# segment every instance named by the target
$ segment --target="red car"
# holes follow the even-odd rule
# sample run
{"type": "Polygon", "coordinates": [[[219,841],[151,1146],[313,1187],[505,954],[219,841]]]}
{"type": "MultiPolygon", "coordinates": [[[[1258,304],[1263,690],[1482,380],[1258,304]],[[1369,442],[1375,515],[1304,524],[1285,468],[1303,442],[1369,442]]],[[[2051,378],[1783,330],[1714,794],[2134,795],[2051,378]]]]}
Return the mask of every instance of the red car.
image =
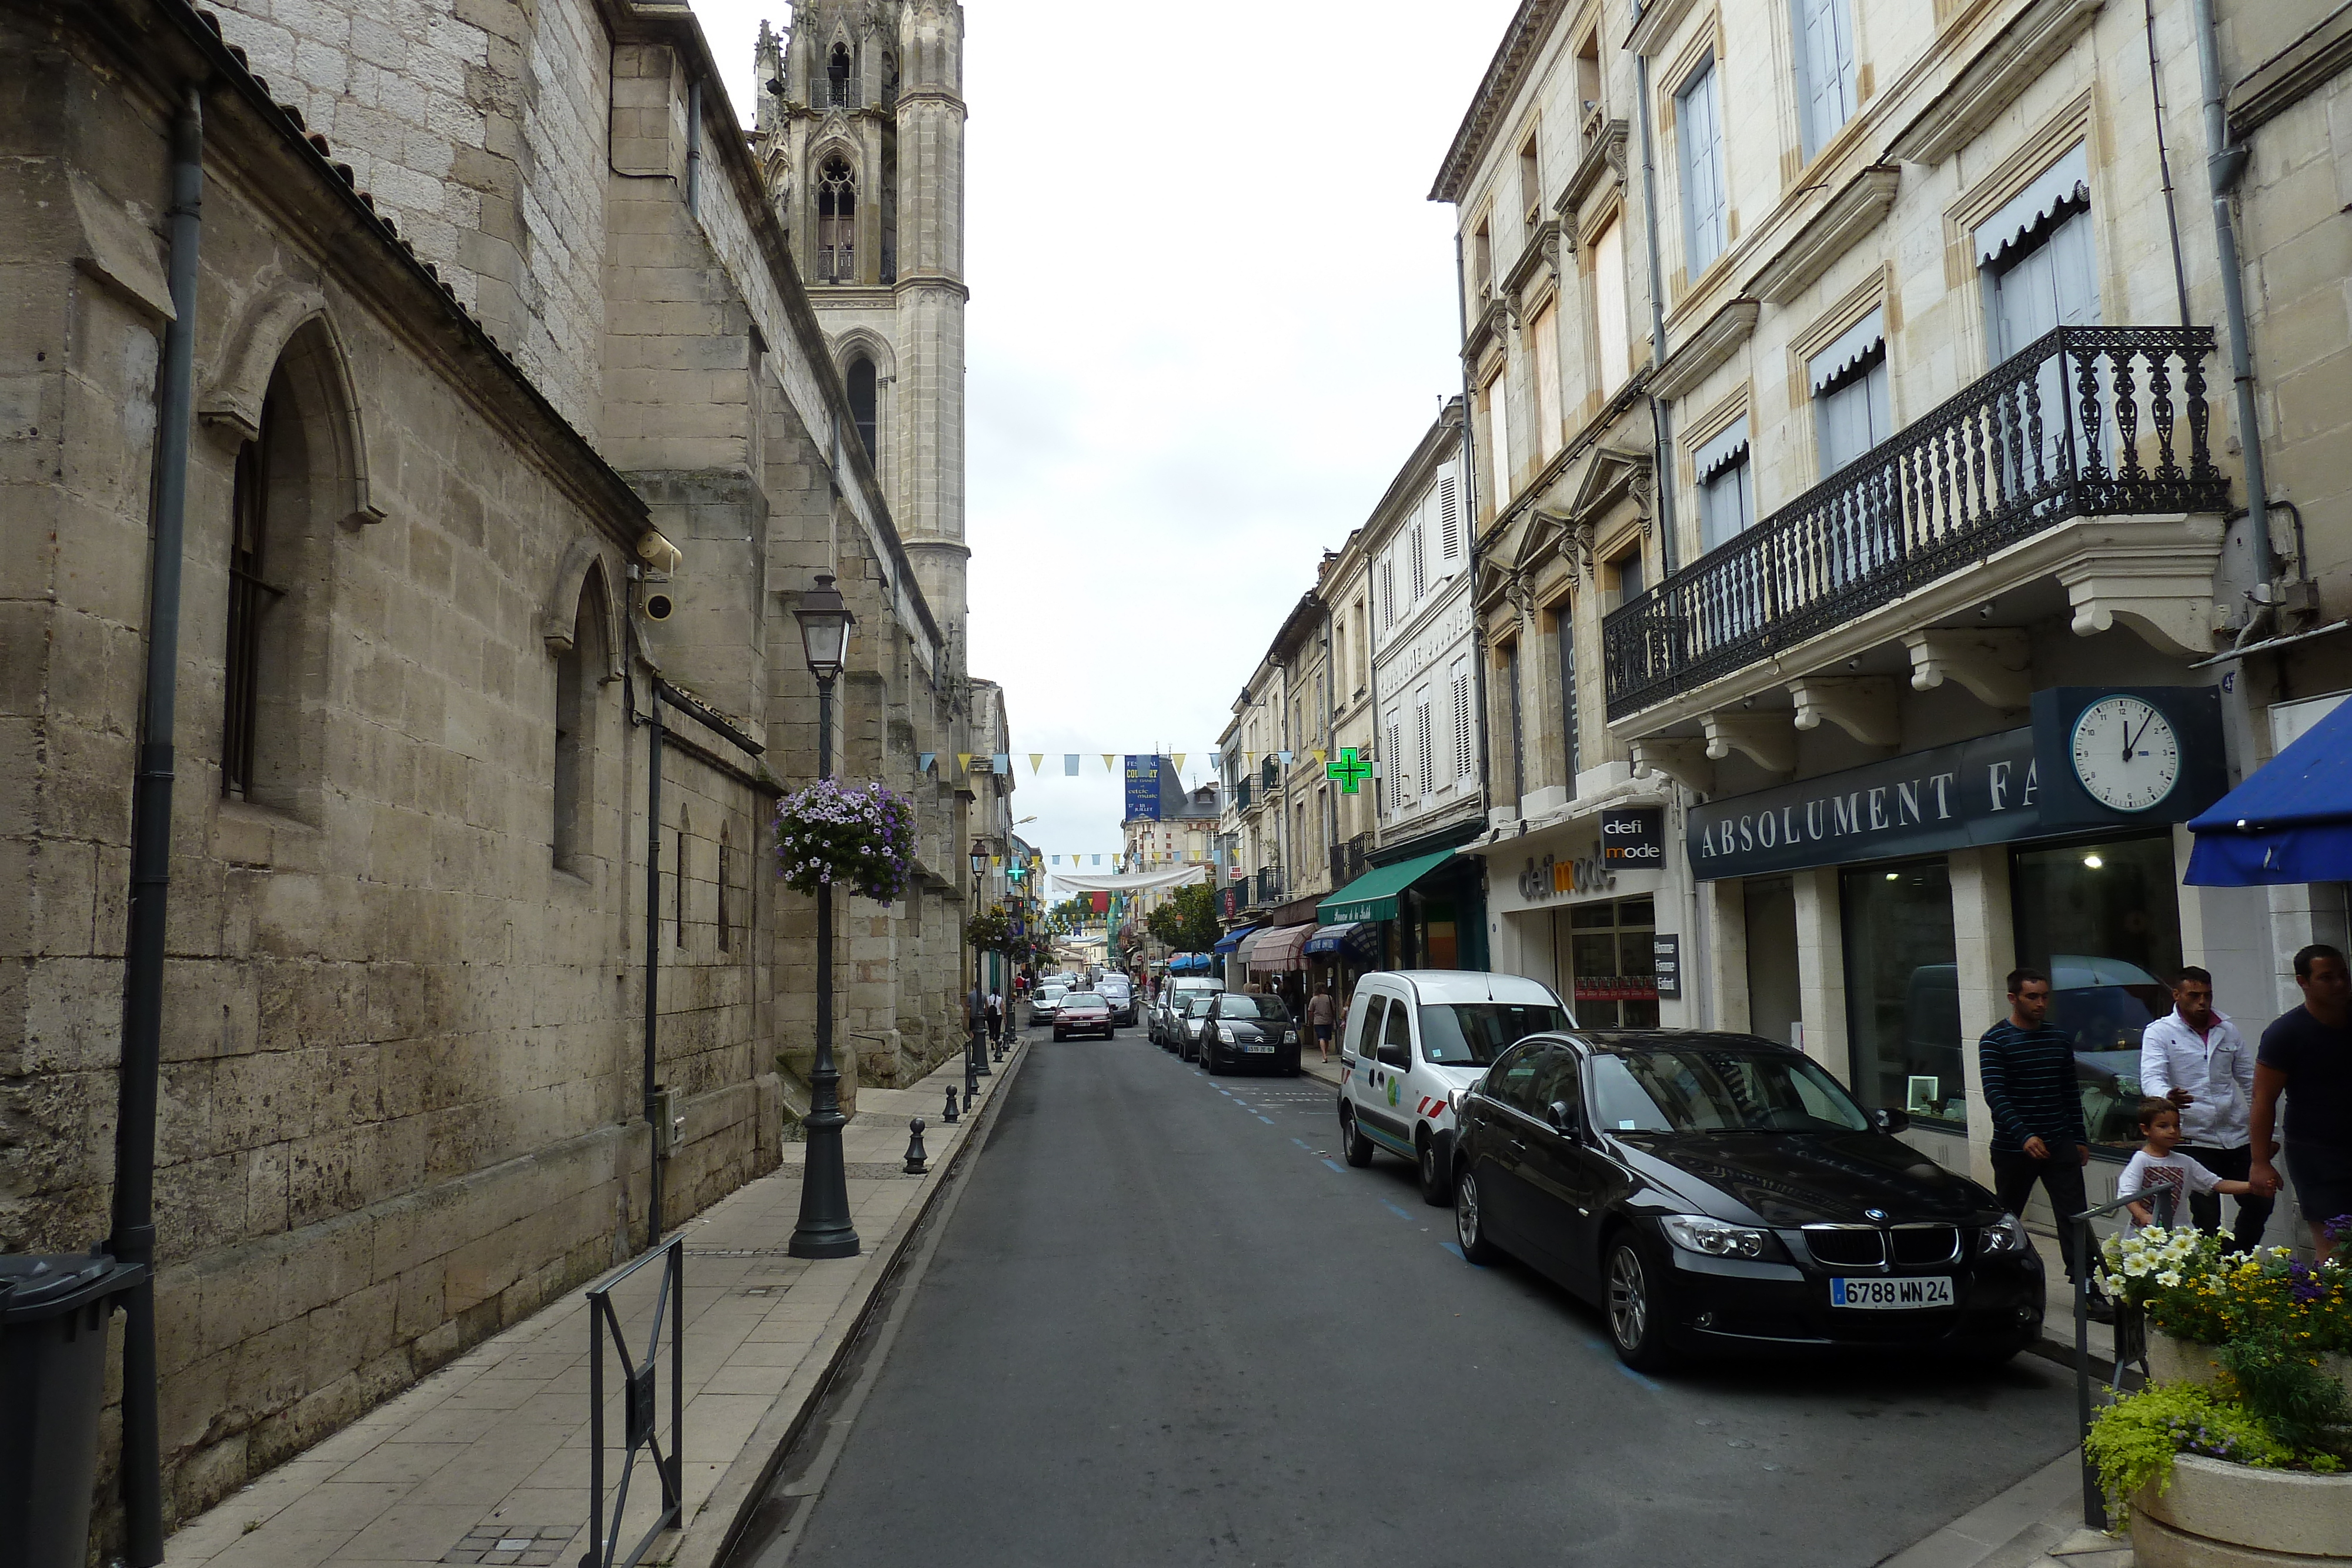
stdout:
{"type": "Polygon", "coordinates": [[[1110,1003],[1100,995],[1089,992],[1075,992],[1063,998],[1054,1015],[1053,1038],[1058,1041],[1067,1040],[1072,1033],[1099,1033],[1107,1040],[1115,1038],[1116,1030],[1110,1003]]]}

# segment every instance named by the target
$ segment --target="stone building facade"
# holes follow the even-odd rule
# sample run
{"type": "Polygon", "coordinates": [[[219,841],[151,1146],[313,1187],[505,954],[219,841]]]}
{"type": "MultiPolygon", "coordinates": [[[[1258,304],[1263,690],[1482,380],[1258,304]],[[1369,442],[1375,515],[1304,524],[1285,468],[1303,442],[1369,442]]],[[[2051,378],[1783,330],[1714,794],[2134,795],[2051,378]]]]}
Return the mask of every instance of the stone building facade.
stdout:
{"type": "MultiPolygon", "coordinates": [[[[1915,1140],[1950,1166],[1987,1172],[1973,1045],[2019,963],[2052,970],[2084,1061],[2124,1061],[2145,1021],[2120,999],[2189,962],[2214,971],[2224,1005],[2260,1018],[2293,1001],[2285,956],[2343,931],[2342,889],[2183,887],[2193,789],[2152,806],[2110,803],[2037,749],[2113,693],[2147,692],[2219,788],[2261,766],[2312,700],[2347,688],[2344,486],[2323,455],[2352,407],[2343,378],[2345,221],[2335,135],[2352,30],[2341,5],[2221,3],[2211,40],[2187,0],[2142,9],[2084,0],[1659,0],[1642,7],[1530,0],[1515,14],[1433,193],[1461,211],[1474,423],[1495,512],[1477,546],[1496,758],[1511,704],[1553,726],[1486,846],[1498,936],[1547,904],[1601,907],[1624,937],[1629,884],[1585,871],[1611,826],[1659,813],[1665,865],[1631,888],[1681,990],[1656,976],[1660,1019],[1793,1038],[1874,1103],[1909,1110],[1915,1140]],[[2232,318],[2210,175],[2242,261],[2247,311],[2232,318]],[[1549,643],[1517,664],[1556,686],[1512,696],[1502,655],[1549,643]],[[2252,421],[2232,398],[2231,351],[2248,345],[2252,421]],[[2014,771],[2044,789],[2024,819],[2001,784],[2014,771]],[[2210,79],[2229,144],[2209,145],[2202,110],[2210,79]],[[1528,847],[1545,838],[1552,876],[1528,879],[1528,847]]],[[[2119,1066],[2085,1102],[2103,1146],[2126,1136],[2131,1073],[2119,1066]]],[[[1528,939],[1515,966],[1580,980],[1574,946],[1528,939]]]]}
{"type": "MultiPolygon", "coordinates": [[[[765,834],[776,797],[815,775],[816,702],[792,608],[820,573],[835,577],[858,619],[834,708],[835,772],[908,793],[919,819],[916,891],[888,907],[855,900],[837,924],[840,1027],[866,1082],[919,1074],[961,1043],[966,843],[1005,803],[927,758],[1003,747],[1002,694],[975,736],[959,572],[929,580],[858,432],[849,388],[698,28],[680,7],[550,3],[188,6],[180,0],[0,5],[7,319],[1,474],[19,543],[0,582],[0,717],[19,756],[0,831],[16,869],[0,898],[0,1250],[79,1250],[106,1231],[121,1013],[131,790],[141,716],[160,340],[173,314],[164,227],[173,118],[194,99],[203,168],[159,1164],[159,1315],[167,1496],[184,1517],[641,1244],[647,1224],[645,988],[658,983],[655,1071],[679,1098],[686,1143],[663,1166],[669,1226],[777,1163],[815,1018],[811,905],[776,887],[765,834]],[[649,714],[661,702],[660,817],[648,821],[649,714]]],[[[916,450],[893,476],[906,495],[961,493],[961,450],[916,450]]]]}

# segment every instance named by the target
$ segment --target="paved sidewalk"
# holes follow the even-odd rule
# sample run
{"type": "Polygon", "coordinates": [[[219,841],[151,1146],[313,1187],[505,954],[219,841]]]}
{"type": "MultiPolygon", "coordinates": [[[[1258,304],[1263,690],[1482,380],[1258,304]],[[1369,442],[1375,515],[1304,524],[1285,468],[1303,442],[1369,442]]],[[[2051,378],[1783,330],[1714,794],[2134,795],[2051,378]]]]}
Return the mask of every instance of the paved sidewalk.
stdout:
{"type": "MultiPolygon", "coordinates": [[[[589,1470],[589,1325],[584,1286],[469,1352],[338,1434],[236,1493],[168,1539],[166,1568],[307,1568],[476,1563],[572,1568],[585,1552],[589,1470]]],[[[961,1053],[910,1091],[860,1088],[857,1114],[842,1134],[852,1215],[865,1250],[854,1260],[803,1260],[785,1254],[798,1210],[806,1144],[786,1144],[783,1167],[746,1186],[685,1226],[684,1529],[656,1543],[646,1561],[708,1568],[806,1412],[966,1138],[1027,1053],[1019,1038],[981,1085],[981,1101],[953,1127],[940,1124],[946,1086],[963,1078],[961,1053]],[[903,1174],[910,1117],[925,1119],[929,1175],[903,1174]]],[[[635,1353],[641,1354],[662,1270],[650,1263],[614,1292],[635,1353]]],[[[641,1459],[621,1533],[625,1557],[657,1513],[660,1485],[641,1459]]],[[[620,1377],[606,1341],[606,1488],[619,1483],[620,1377]]],[[[666,1363],[659,1375],[660,1422],[666,1437],[670,1387],[666,1363]]]]}
{"type": "Polygon", "coordinates": [[[2133,1568],[2134,1553],[2127,1541],[2083,1527],[2079,1452],[2071,1450],[2043,1469],[1879,1564],[1877,1568],[2133,1568]]]}

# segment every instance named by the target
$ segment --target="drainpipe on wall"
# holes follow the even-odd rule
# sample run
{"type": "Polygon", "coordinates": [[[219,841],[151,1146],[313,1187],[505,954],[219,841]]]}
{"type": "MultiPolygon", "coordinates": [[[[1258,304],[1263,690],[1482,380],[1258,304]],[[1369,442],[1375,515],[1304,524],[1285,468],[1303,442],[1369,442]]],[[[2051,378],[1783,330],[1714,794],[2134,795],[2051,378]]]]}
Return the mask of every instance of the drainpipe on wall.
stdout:
{"type": "MultiPolygon", "coordinates": [[[[1663,364],[1667,353],[1662,257],[1657,214],[1648,58],[1637,55],[1637,115],[1641,123],[1643,193],[1653,325],[1653,376],[1663,364]]],[[[1671,575],[1677,568],[1678,550],[1671,453],[1671,417],[1664,400],[1652,393],[1648,398],[1654,420],[1654,503],[1660,538],[1661,578],[1671,575]]],[[[1633,19],[1637,25],[1645,7],[1637,7],[1633,19]]]]}
{"type": "Polygon", "coordinates": [[[2193,0],[2209,154],[2207,159],[2235,392],[2235,412],[2245,467],[2250,538],[2262,587],[2267,591],[2277,572],[2270,534],[2266,474],[2257,423],[2253,377],[2241,264],[2231,208],[2231,195],[2249,160],[2249,150],[2230,139],[2211,0],[2193,0]]]}
{"type": "MultiPolygon", "coordinates": [[[[1463,505],[1470,536],[1466,561],[1471,605],[1475,706],[1481,737],[1477,752],[1481,805],[1491,813],[1489,742],[1492,727],[1486,721],[1487,708],[1484,627],[1475,604],[1477,569],[1483,541],[1475,514],[1476,462],[1475,458],[1470,366],[1465,357],[1462,363],[1461,429],[1463,505]]],[[[1458,210],[1455,246],[1458,337],[1466,342],[1466,268],[1458,210]]],[[[1507,499],[1497,489],[1496,522],[1501,521],[1507,499]]],[[[1377,737],[1380,720],[1375,683],[1375,721],[1377,737]]]]}
{"type": "Polygon", "coordinates": [[[119,1071],[115,1183],[108,1251],[121,1263],[142,1266],[147,1276],[122,1297],[125,1312],[121,1464],[127,1532],[126,1559],[132,1568],[150,1568],[163,1562],[158,1372],[152,1272],[154,1159],[173,791],[177,665],[203,185],[203,127],[200,90],[190,86],[172,127],[169,287],[174,317],[165,327],[159,382],[142,745],[133,791],[130,904],[126,935],[123,1035],[119,1071]]]}

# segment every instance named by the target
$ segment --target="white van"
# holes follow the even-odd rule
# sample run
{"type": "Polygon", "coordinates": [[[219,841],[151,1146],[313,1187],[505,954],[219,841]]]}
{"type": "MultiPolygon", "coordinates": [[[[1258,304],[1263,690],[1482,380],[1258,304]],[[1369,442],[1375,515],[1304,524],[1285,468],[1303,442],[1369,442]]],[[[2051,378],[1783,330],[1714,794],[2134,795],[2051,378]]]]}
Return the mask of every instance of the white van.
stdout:
{"type": "Polygon", "coordinates": [[[1373,972],[1358,982],[1341,1035],[1342,1079],[1339,1106],[1346,1159],[1353,1166],[1368,1166],[1378,1148],[1416,1162],[1423,1198],[1433,1206],[1451,1204],[1455,1099],[1508,1047],[1528,1035],[1575,1027],[1571,1014],[1550,987],[1523,977],[1450,970],[1373,972]]]}

